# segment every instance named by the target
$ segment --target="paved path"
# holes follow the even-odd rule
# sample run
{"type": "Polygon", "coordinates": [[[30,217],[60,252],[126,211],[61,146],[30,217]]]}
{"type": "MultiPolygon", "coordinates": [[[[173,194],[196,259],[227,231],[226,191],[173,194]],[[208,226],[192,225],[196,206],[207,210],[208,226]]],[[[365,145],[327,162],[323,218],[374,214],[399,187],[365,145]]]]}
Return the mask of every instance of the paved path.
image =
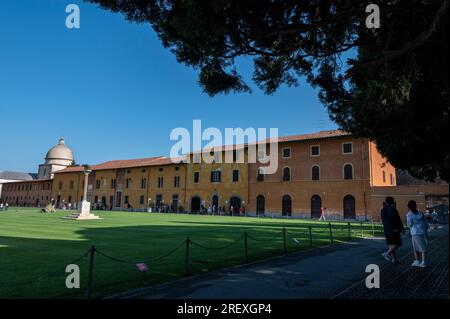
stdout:
{"type": "Polygon", "coordinates": [[[410,239],[406,236],[403,238],[404,244],[398,251],[402,263],[398,265],[388,264],[379,253],[386,250],[384,239],[376,238],[315,249],[244,266],[205,274],[138,290],[115,296],[122,298],[143,298],[198,299],[208,298],[217,299],[244,299],[248,298],[269,299],[345,298],[448,298],[448,225],[430,233],[431,246],[429,267],[424,269],[409,267],[412,260],[410,239]],[[381,288],[370,290],[365,287],[365,269],[368,264],[378,264],[381,270],[381,288]]]}

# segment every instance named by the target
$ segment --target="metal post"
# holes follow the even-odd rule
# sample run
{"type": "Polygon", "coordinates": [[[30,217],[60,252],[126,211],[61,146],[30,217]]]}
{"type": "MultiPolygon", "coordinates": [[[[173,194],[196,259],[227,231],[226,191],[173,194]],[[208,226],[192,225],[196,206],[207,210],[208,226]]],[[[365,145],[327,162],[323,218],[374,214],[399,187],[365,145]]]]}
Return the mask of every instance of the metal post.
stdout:
{"type": "Polygon", "coordinates": [[[371,221],[372,225],[372,235],[374,238],[375,234],[375,231],[374,224],[373,220],[371,221]]]}
{"type": "Polygon", "coordinates": [[[331,222],[329,222],[329,227],[330,239],[330,243],[333,244],[333,240],[332,227],[331,222]]]}
{"type": "Polygon", "coordinates": [[[284,254],[287,254],[286,239],[286,230],[287,229],[283,228],[283,238],[284,250],[284,254]]]}
{"type": "Polygon", "coordinates": [[[191,238],[187,237],[186,242],[185,260],[184,271],[184,276],[188,276],[189,272],[189,251],[190,239],[191,238]]]}
{"type": "Polygon", "coordinates": [[[246,231],[244,234],[244,262],[247,263],[248,261],[248,236],[246,231]]]}
{"type": "Polygon", "coordinates": [[[361,227],[361,238],[364,238],[363,224],[362,220],[360,223],[361,227]]]}
{"type": "Polygon", "coordinates": [[[312,234],[312,226],[309,226],[309,233],[310,245],[311,249],[313,247],[312,234]]]}
{"type": "Polygon", "coordinates": [[[89,261],[88,270],[88,282],[86,291],[85,295],[86,299],[90,299],[91,297],[92,289],[93,275],[94,257],[96,249],[94,244],[93,246],[92,244],[90,251],[89,261]]]}
{"type": "Polygon", "coordinates": [[[352,223],[348,222],[348,238],[350,242],[352,238],[351,237],[351,224],[352,223]]]}

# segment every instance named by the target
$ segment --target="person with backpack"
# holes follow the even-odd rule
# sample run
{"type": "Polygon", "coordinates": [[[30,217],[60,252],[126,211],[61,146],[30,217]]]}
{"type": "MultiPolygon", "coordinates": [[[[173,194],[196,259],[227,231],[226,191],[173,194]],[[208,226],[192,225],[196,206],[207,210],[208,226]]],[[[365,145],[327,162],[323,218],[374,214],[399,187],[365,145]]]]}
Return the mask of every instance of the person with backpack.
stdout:
{"type": "Polygon", "coordinates": [[[388,196],[385,200],[385,204],[381,212],[381,218],[385,235],[387,246],[388,244],[388,251],[387,251],[381,255],[388,261],[393,263],[397,263],[396,252],[398,248],[402,245],[402,241],[401,236],[405,231],[404,227],[398,212],[395,206],[394,198],[388,196]]]}
{"type": "Polygon", "coordinates": [[[407,215],[407,224],[409,228],[413,247],[415,260],[411,266],[425,268],[426,266],[426,254],[428,247],[428,236],[427,236],[429,224],[424,213],[418,211],[416,202],[411,200],[408,204],[409,211],[407,215]]]}

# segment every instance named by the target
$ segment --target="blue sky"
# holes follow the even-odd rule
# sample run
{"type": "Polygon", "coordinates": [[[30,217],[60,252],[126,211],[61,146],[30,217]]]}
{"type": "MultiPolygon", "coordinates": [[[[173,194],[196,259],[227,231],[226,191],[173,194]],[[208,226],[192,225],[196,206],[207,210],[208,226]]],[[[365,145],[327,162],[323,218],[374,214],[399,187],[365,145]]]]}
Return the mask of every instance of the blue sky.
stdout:
{"type": "MultiPolygon", "coordinates": [[[[69,0],[16,0],[12,1],[0,1],[0,111],[1,142],[0,147],[0,170],[35,171],[49,148],[55,144],[60,136],[64,136],[68,146],[72,148],[78,163],[97,163],[109,160],[168,155],[173,142],[169,138],[171,130],[176,127],[191,128],[193,119],[201,119],[203,127],[213,126],[222,130],[227,127],[277,127],[280,135],[298,134],[336,128],[335,124],[330,121],[325,107],[318,101],[317,92],[303,82],[298,88],[283,87],[272,96],[267,96],[253,86],[253,93],[222,95],[211,98],[203,93],[197,82],[197,71],[177,63],[175,57],[162,46],[149,25],[129,23],[119,14],[113,14],[81,1],[69,0]],[[79,4],[81,12],[81,28],[70,30],[65,27],[65,6],[71,3],[79,4]]],[[[251,85],[251,59],[240,59],[238,69],[251,85]]]]}

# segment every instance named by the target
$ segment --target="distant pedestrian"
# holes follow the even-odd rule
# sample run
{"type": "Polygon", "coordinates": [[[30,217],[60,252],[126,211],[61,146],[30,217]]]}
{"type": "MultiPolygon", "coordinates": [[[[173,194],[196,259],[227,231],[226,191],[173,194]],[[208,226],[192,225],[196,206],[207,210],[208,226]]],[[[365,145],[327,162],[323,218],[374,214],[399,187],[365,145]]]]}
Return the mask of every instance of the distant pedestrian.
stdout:
{"type": "Polygon", "coordinates": [[[439,220],[439,216],[435,209],[433,209],[432,214],[431,213],[433,228],[436,229],[437,229],[439,220]]]}
{"type": "Polygon", "coordinates": [[[424,213],[418,211],[416,201],[411,200],[408,204],[409,211],[407,215],[407,224],[410,230],[414,252],[415,260],[412,265],[414,267],[426,267],[426,263],[425,259],[428,248],[428,241],[427,234],[429,226],[424,213]]]}
{"type": "Polygon", "coordinates": [[[405,232],[404,227],[398,212],[395,206],[394,198],[388,196],[385,200],[385,204],[381,212],[381,218],[384,230],[387,246],[388,244],[388,250],[384,253],[382,255],[386,260],[393,263],[397,263],[396,251],[402,244],[401,234],[405,232]]]}
{"type": "Polygon", "coordinates": [[[234,212],[234,207],[232,206],[230,206],[230,216],[232,216],[234,212]]]}
{"type": "Polygon", "coordinates": [[[319,220],[320,221],[326,221],[326,215],[325,217],[326,208],[322,207],[321,208],[321,214],[319,220]]]}
{"type": "Polygon", "coordinates": [[[9,205],[7,201],[5,204],[5,211],[8,211],[9,205]]]}
{"type": "Polygon", "coordinates": [[[211,215],[212,211],[211,206],[208,206],[208,215],[211,215]]]}
{"type": "Polygon", "coordinates": [[[430,223],[432,223],[432,219],[431,212],[428,210],[426,210],[425,215],[426,220],[430,223]]]}
{"type": "Polygon", "coordinates": [[[0,203],[0,211],[3,211],[4,206],[3,203],[0,203]]]}

